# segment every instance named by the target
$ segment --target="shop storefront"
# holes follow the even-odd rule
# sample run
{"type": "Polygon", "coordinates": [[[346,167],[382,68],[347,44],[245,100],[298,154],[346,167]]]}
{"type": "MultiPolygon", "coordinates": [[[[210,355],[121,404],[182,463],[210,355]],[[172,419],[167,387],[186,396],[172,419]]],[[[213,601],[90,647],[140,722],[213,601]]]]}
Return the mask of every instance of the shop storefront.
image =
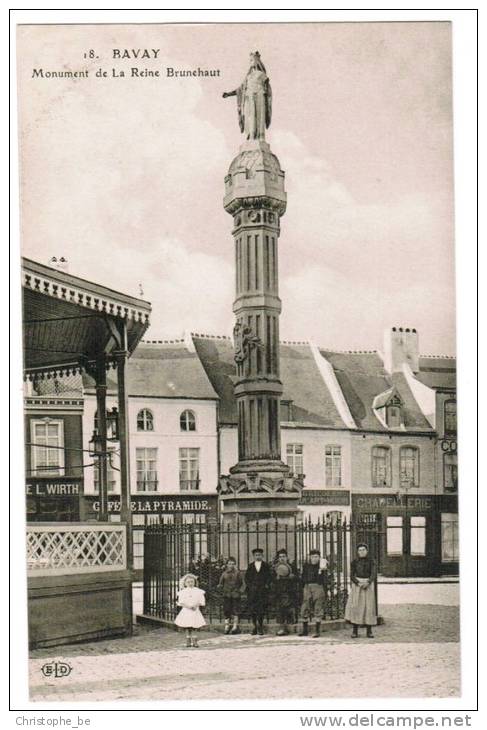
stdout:
{"type": "Polygon", "coordinates": [[[299,504],[299,509],[304,513],[305,519],[309,518],[313,522],[317,522],[326,519],[348,518],[350,514],[350,491],[343,489],[305,489],[302,492],[299,504]]]}
{"type": "Polygon", "coordinates": [[[380,573],[385,576],[422,577],[433,577],[447,573],[455,575],[458,571],[458,553],[455,530],[457,522],[458,509],[451,497],[431,495],[354,494],[352,498],[352,515],[355,520],[371,523],[377,522],[380,527],[380,573]]]}
{"type": "Polygon", "coordinates": [[[458,575],[459,571],[459,540],[458,517],[458,496],[455,494],[446,494],[438,497],[438,534],[440,535],[438,557],[440,568],[441,575],[458,575]]]}
{"type": "MultiPolygon", "coordinates": [[[[185,524],[189,523],[205,525],[211,523],[216,523],[218,518],[218,495],[195,495],[190,497],[178,495],[132,495],[131,504],[133,536],[133,552],[135,580],[142,580],[144,531],[146,525],[159,523],[174,524],[185,524]]],[[[85,496],[83,502],[87,520],[96,520],[99,512],[100,505],[98,496],[85,496]]],[[[111,521],[118,521],[120,517],[120,495],[109,495],[108,512],[111,521]]],[[[205,553],[205,546],[202,540],[201,553],[205,553]]]]}
{"type": "Polygon", "coordinates": [[[31,478],[26,480],[26,498],[27,522],[79,522],[82,518],[82,477],[45,477],[43,478],[31,478]]]}

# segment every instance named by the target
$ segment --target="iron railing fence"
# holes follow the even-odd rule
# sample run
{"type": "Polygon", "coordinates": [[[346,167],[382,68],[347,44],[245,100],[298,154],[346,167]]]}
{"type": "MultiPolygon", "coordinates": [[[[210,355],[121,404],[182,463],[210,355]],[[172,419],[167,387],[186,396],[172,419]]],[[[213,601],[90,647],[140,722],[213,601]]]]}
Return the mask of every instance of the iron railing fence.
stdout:
{"type": "MultiPolygon", "coordinates": [[[[264,560],[273,564],[281,547],[286,549],[296,578],[293,584],[294,612],[297,621],[302,594],[299,576],[310,549],[318,549],[327,562],[325,620],[335,620],[343,617],[349,589],[349,565],[357,544],[363,542],[368,543],[370,555],[379,563],[381,539],[380,525],[376,523],[322,520],[316,523],[310,521],[289,523],[275,520],[227,525],[207,523],[152,524],[147,526],[144,533],[143,611],[145,615],[173,621],[178,611],[177,598],[180,577],[190,571],[198,577],[199,585],[206,593],[205,619],[210,625],[223,622],[222,599],[218,583],[228,557],[233,556],[242,575],[252,560],[252,550],[256,547],[263,548],[264,560]]],[[[267,620],[274,619],[273,595],[271,590],[268,603],[267,620]]],[[[242,618],[247,620],[245,594],[243,590],[242,599],[242,618]]]]}

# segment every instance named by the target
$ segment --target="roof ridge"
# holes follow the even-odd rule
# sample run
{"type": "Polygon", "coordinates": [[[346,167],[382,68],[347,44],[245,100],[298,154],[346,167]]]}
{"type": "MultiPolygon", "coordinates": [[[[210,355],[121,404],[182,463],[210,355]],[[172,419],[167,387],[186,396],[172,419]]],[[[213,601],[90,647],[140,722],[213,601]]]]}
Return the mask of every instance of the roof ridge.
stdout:
{"type": "Polygon", "coordinates": [[[209,339],[227,340],[231,340],[231,337],[227,335],[220,335],[204,333],[200,333],[190,332],[190,337],[195,337],[209,339]]]}
{"type": "Polygon", "coordinates": [[[420,358],[441,359],[447,359],[456,360],[456,355],[431,354],[420,354],[419,356],[420,358]]]}
{"type": "Polygon", "coordinates": [[[318,350],[324,350],[333,354],[377,354],[380,352],[376,349],[372,350],[342,350],[332,349],[322,346],[318,346],[318,350]]]}
{"type": "Polygon", "coordinates": [[[292,340],[280,340],[279,343],[281,345],[292,345],[305,346],[309,346],[309,341],[305,340],[306,341],[292,340]]]}
{"type": "Polygon", "coordinates": [[[163,340],[141,340],[141,344],[149,345],[170,344],[184,344],[184,339],[181,339],[177,338],[179,339],[163,340]]]}

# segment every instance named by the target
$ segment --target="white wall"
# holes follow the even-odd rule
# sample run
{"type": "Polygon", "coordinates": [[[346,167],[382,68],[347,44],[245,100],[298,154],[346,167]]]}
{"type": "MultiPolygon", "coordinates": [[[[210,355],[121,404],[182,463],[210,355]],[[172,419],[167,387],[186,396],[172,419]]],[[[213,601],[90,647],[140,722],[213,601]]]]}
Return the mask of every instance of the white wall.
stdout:
{"type": "MultiPolygon", "coordinates": [[[[325,489],[325,446],[330,445],[341,446],[342,464],[342,488],[346,490],[351,488],[351,438],[349,433],[345,431],[305,428],[293,428],[281,426],[281,458],[286,463],[286,448],[288,443],[298,443],[303,445],[303,462],[306,488],[315,489],[325,489]]],[[[228,474],[230,469],[238,460],[237,427],[223,427],[221,431],[220,444],[221,468],[222,474],[228,474]]]]}
{"type": "MultiPolygon", "coordinates": [[[[179,447],[200,448],[200,493],[215,493],[218,481],[217,460],[216,401],[182,399],[144,398],[130,398],[129,403],[131,494],[136,494],[136,447],[157,448],[158,494],[179,494],[179,447]],[[137,431],[137,414],[142,408],[147,408],[152,412],[154,419],[154,431],[137,431]],[[187,409],[193,410],[196,418],[196,431],[186,432],[180,430],[180,414],[187,409]]],[[[96,400],[94,396],[86,396],[83,425],[83,438],[86,449],[92,433],[96,408],[96,400]]],[[[93,482],[93,469],[85,469],[85,494],[94,493],[93,482]]],[[[107,408],[111,408],[116,402],[116,398],[107,398],[107,408]]],[[[117,494],[120,491],[117,471],[117,494]]],[[[119,467],[118,459],[114,459],[115,466],[119,467]]]]}
{"type": "MultiPolygon", "coordinates": [[[[319,429],[310,429],[281,427],[281,450],[282,460],[286,463],[286,448],[288,443],[299,443],[303,445],[303,469],[305,476],[305,488],[316,489],[327,489],[325,481],[325,447],[328,445],[341,446],[341,488],[346,490],[351,488],[351,464],[350,460],[351,448],[350,434],[345,431],[339,431],[319,429]]],[[[339,489],[339,487],[327,487],[334,489],[339,489]]]]}
{"type": "Polygon", "coordinates": [[[230,468],[236,464],[238,460],[238,436],[237,427],[223,426],[220,431],[220,445],[221,475],[228,475],[230,468]]]}
{"type": "MultiPolygon", "coordinates": [[[[299,443],[303,445],[303,464],[305,476],[305,489],[325,490],[325,445],[332,445],[341,446],[342,462],[342,490],[351,490],[351,438],[349,432],[322,429],[294,428],[281,426],[281,457],[286,463],[286,448],[288,443],[299,443]]],[[[220,434],[220,446],[221,470],[222,474],[228,474],[230,469],[238,460],[237,427],[222,427],[220,434]]],[[[314,521],[323,517],[327,512],[337,510],[348,516],[350,512],[350,506],[316,505],[303,505],[300,509],[314,521]]],[[[340,489],[338,486],[332,489],[340,489]]]]}

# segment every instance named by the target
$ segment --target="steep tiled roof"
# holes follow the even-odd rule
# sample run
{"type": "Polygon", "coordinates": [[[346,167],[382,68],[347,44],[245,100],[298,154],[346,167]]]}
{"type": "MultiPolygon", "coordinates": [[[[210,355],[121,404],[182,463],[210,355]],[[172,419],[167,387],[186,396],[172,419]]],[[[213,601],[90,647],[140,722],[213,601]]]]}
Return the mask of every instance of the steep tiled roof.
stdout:
{"type": "MultiPolygon", "coordinates": [[[[280,344],[281,378],[284,390],[282,399],[292,401],[293,407],[293,419],[296,424],[322,426],[332,428],[345,428],[331,396],[316,365],[309,345],[285,343],[280,344]]],[[[220,423],[237,423],[236,405],[233,390],[233,380],[235,373],[233,344],[230,340],[194,336],[193,341],[208,376],[220,399],[220,423]]]]}
{"type": "Polygon", "coordinates": [[[293,402],[293,418],[295,422],[332,428],[345,428],[346,426],[339,414],[332,397],[318,369],[309,345],[300,345],[281,343],[280,348],[280,356],[281,378],[284,390],[282,398],[293,402]]]}
{"type": "Polygon", "coordinates": [[[188,351],[184,342],[174,343],[149,344],[141,343],[129,361],[127,371],[127,384],[129,396],[141,395],[165,397],[177,397],[209,399],[216,398],[216,394],[196,353],[188,351]]]}
{"type": "Polygon", "coordinates": [[[403,419],[406,430],[431,430],[431,427],[418,406],[402,373],[397,373],[391,376],[385,371],[382,360],[379,354],[375,352],[364,353],[350,352],[334,352],[326,350],[320,350],[321,354],[331,363],[343,394],[358,428],[368,430],[389,431],[375,415],[373,409],[374,398],[379,395],[389,390],[395,386],[404,403],[403,419]]]}
{"type": "MultiPolygon", "coordinates": [[[[182,340],[169,342],[141,343],[128,361],[127,372],[127,388],[129,396],[146,396],[176,398],[216,399],[217,395],[208,379],[197,354],[189,351],[182,340]]],[[[116,390],[116,376],[114,370],[109,370],[107,376],[108,391],[116,390]]],[[[86,390],[94,389],[94,381],[86,374],[83,378],[86,390]]]]}
{"type": "MultiPolygon", "coordinates": [[[[385,371],[381,357],[378,352],[339,352],[314,348],[303,342],[286,342],[280,344],[281,378],[284,390],[282,399],[292,402],[293,420],[296,425],[343,429],[346,425],[337,409],[337,393],[330,392],[336,387],[320,371],[315,358],[321,356],[330,364],[341,392],[357,428],[376,431],[389,431],[373,410],[395,390],[403,401],[403,421],[407,431],[430,431],[431,427],[418,405],[402,372],[390,375],[385,371]]],[[[127,370],[128,391],[131,396],[198,398],[219,399],[219,419],[221,424],[237,424],[237,415],[234,388],[235,369],[233,343],[227,336],[192,335],[192,340],[162,341],[140,344],[130,359],[127,370]]],[[[455,388],[455,358],[437,356],[420,356],[420,371],[413,376],[431,388],[455,388]]],[[[108,391],[116,390],[116,374],[112,369],[107,374],[108,391]]],[[[84,390],[92,391],[94,384],[89,376],[83,375],[84,390]]]]}
{"type": "Polygon", "coordinates": [[[420,356],[419,363],[420,370],[415,376],[420,382],[429,387],[435,389],[440,389],[445,388],[450,389],[456,387],[456,359],[452,357],[436,356],[420,356]]]}
{"type": "Polygon", "coordinates": [[[219,399],[219,417],[220,423],[230,424],[237,423],[237,416],[235,400],[233,389],[233,378],[235,374],[234,351],[232,342],[228,339],[221,339],[193,336],[193,342],[198,356],[210,382],[219,399]]]}

